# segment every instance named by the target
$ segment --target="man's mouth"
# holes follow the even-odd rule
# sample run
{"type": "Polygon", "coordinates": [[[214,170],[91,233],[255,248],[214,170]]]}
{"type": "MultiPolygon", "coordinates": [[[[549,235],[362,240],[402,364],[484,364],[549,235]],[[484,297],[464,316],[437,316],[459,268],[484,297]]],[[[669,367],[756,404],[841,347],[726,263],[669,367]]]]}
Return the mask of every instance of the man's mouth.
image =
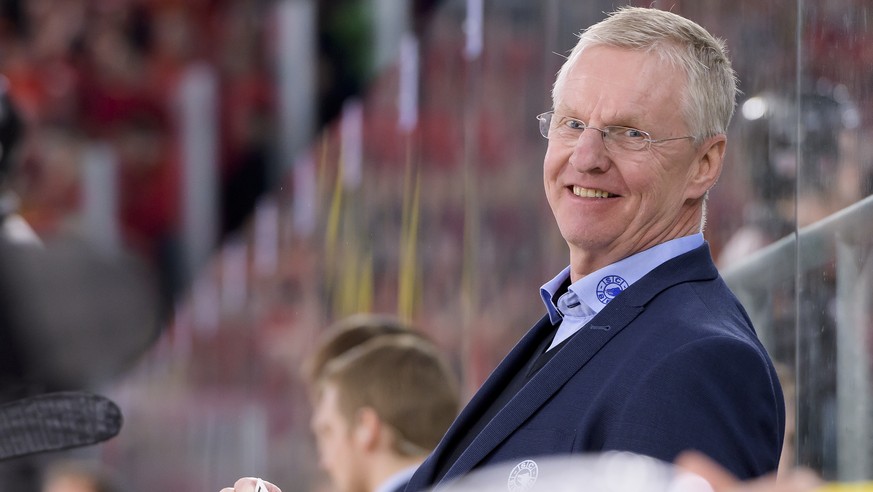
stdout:
{"type": "Polygon", "coordinates": [[[612,197],[617,196],[606,191],[597,189],[591,189],[573,185],[572,190],[573,194],[580,197],[591,198],[608,198],[612,197]]]}

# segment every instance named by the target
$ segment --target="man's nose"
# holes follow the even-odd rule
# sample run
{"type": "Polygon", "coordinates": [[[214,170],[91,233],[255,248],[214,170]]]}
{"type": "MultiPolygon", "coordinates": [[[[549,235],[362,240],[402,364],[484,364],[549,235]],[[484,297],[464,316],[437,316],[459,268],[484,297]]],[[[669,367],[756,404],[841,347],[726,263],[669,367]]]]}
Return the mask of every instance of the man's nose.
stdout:
{"type": "Polygon", "coordinates": [[[609,165],[609,161],[608,154],[606,149],[602,131],[598,129],[589,127],[582,132],[574,144],[573,151],[570,156],[569,163],[576,171],[582,173],[596,171],[603,171],[607,169],[609,165]]]}

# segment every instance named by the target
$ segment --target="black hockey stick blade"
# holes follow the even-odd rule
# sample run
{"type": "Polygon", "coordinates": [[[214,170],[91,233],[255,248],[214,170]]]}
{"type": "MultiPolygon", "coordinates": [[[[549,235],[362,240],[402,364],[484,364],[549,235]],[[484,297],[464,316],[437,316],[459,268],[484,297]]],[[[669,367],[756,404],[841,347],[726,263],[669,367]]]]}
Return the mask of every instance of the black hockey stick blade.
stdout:
{"type": "Polygon", "coordinates": [[[119,407],[112,401],[102,396],[80,391],[50,393],[21,399],[0,405],[0,460],[18,457],[41,452],[62,450],[99,443],[117,435],[121,428],[123,419],[119,407]]]}

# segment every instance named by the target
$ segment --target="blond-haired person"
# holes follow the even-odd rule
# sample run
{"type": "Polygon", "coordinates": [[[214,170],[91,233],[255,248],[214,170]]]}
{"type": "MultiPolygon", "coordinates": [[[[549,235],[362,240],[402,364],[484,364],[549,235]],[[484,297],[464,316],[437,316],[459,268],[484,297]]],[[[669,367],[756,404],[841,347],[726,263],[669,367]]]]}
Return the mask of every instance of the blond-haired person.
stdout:
{"type": "MultiPolygon", "coordinates": [[[[457,414],[460,396],[456,377],[445,358],[428,338],[394,316],[374,314],[357,314],[341,320],[330,327],[305,364],[305,374],[313,405],[311,425],[319,453],[319,462],[338,492],[398,492],[403,490],[415,469],[434,448],[457,414]]],[[[234,488],[223,491],[254,491],[255,478],[244,478],[237,481],[234,488]]],[[[268,492],[277,492],[278,488],[267,482],[268,492]]]]}
{"type": "Polygon", "coordinates": [[[328,362],[317,384],[312,428],[318,444],[321,465],[330,475],[340,492],[402,492],[415,469],[433,449],[457,414],[459,403],[457,386],[449,368],[434,348],[418,336],[381,336],[373,339],[328,362]]]}

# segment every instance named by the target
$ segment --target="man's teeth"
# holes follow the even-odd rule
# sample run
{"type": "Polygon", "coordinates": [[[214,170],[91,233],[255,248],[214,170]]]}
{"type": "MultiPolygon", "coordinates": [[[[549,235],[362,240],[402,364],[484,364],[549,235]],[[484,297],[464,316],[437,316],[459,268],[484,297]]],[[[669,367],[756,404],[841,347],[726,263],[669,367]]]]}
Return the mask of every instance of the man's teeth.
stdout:
{"type": "Polygon", "coordinates": [[[579,186],[573,186],[573,193],[578,196],[582,197],[593,198],[608,198],[614,196],[608,192],[601,190],[594,189],[590,189],[579,186]]]}

